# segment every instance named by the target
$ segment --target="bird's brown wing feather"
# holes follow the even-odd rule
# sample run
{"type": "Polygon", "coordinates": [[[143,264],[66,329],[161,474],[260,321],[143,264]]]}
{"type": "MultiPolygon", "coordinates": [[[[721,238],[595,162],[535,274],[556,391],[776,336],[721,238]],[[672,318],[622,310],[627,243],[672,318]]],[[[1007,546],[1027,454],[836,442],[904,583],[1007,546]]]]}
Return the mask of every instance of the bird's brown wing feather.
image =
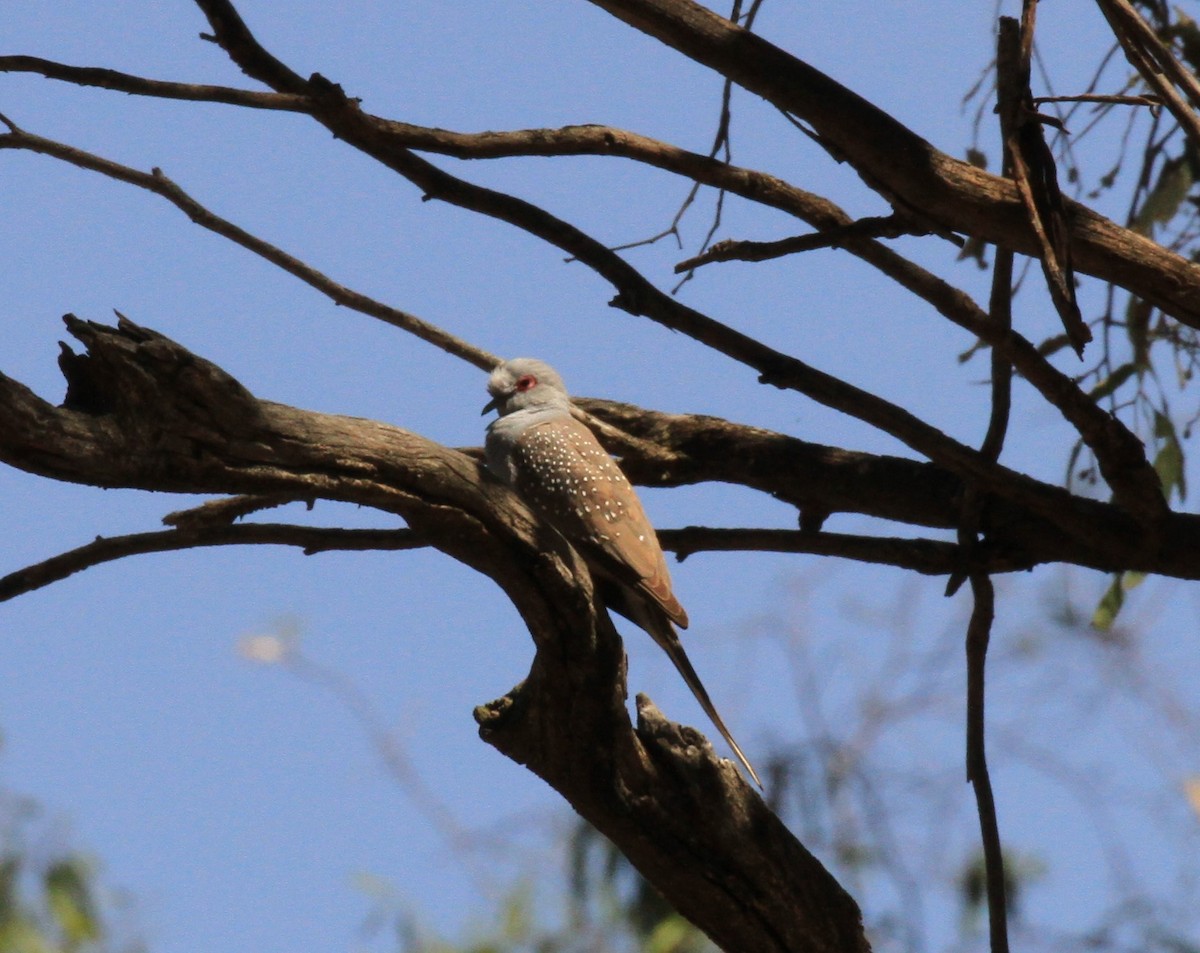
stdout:
{"type": "Polygon", "coordinates": [[[666,562],[656,535],[632,486],[614,461],[586,427],[570,418],[529,427],[515,452],[519,457],[516,490],[587,559],[595,560],[616,578],[644,592],[676,624],[686,629],[687,614],[673,594],[666,562]],[[547,480],[544,475],[549,468],[558,474],[569,474],[569,479],[547,480]],[[556,455],[551,467],[541,466],[543,453],[556,455]]]}

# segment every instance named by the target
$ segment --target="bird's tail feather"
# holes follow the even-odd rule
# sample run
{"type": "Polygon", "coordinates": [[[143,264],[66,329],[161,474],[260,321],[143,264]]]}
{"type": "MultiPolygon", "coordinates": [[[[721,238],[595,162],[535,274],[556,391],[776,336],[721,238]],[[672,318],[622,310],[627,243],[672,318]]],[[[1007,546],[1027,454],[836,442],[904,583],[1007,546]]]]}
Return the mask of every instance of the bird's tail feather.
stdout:
{"type": "Polygon", "coordinates": [[[703,710],[720,733],[758,787],[762,789],[763,785],[754,768],[726,726],[689,659],[678,637],[668,620],[662,618],[661,625],[654,625],[648,632],[666,653],[703,710]]]}

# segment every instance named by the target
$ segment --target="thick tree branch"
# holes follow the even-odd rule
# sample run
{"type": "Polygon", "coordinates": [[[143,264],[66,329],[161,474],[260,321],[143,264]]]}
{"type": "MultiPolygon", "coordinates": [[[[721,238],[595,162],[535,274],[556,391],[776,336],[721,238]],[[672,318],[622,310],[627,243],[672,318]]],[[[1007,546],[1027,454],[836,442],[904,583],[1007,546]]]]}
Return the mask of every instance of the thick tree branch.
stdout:
{"type": "MultiPolygon", "coordinates": [[[[691,0],[590,0],[617,17],[810,124],[822,141],[900,209],[908,209],[945,227],[1029,255],[1037,255],[1036,242],[1012,183],[944,154],[882,110],[795,57],[691,0]]],[[[1127,288],[1188,325],[1200,327],[1200,266],[1172,253],[1145,237],[1131,232],[1077,203],[1067,202],[1067,216],[1076,269],[1127,288]]]]}
{"type": "MultiPolygon", "coordinates": [[[[682,331],[760,370],[784,357],[665,296],[610,250],[538,208],[503,194],[472,186],[437,169],[407,152],[408,146],[469,158],[523,155],[612,154],[627,156],[784,210],[837,237],[836,243],[867,261],[937,308],[942,314],[1000,351],[1078,431],[1096,456],[1102,473],[1121,503],[1150,524],[1160,518],[1165,507],[1158,482],[1139,441],[1114,418],[1099,408],[1018,333],[995,327],[969,297],[867,235],[835,204],[762,173],[739,168],[635,134],[598,125],[498,133],[465,134],[404,124],[368,115],[326,83],[316,85],[307,110],[331,128],[330,111],[337,113],[338,135],[382,160],[383,144],[364,144],[382,138],[398,163],[391,166],[437,197],[507,221],[556,244],[609,279],[620,292],[616,304],[682,331]]],[[[497,360],[415,319],[348,290],[209,213],[168,180],[156,183],[141,173],[22,132],[18,138],[0,137],[0,146],[27,147],[67,160],[84,155],[94,164],[85,166],[159,192],[189,213],[196,221],[258,252],[341,302],[400,326],[483,367],[497,360]]],[[[99,71],[110,88],[198,99],[194,87],[99,71]]],[[[61,78],[69,78],[77,68],[35,61],[61,78]]],[[[852,399],[854,393],[823,399],[797,382],[785,384],[794,387],[823,402],[852,399]]],[[[796,239],[804,248],[827,244],[825,234],[796,239]]],[[[236,101],[235,91],[222,90],[222,102],[236,101]]],[[[861,412],[831,402],[840,409],[861,417],[861,412]]],[[[9,58],[28,67],[30,58],[9,58]]],[[[280,94],[293,104],[294,94],[280,94]]]]}
{"type": "MultiPolygon", "coordinates": [[[[913,525],[955,529],[961,525],[965,484],[959,476],[939,466],[896,457],[862,453],[810,443],[770,431],[709,416],[661,413],[621,403],[576,397],[576,404],[615,427],[611,434],[629,433],[638,440],[627,443],[601,431],[599,435],[610,451],[621,456],[623,469],[639,484],[665,486],[716,481],[748,486],[799,508],[825,514],[849,511],[913,525]],[[640,449],[647,444],[656,448],[649,456],[640,449]]],[[[1044,498],[1039,507],[1025,508],[1007,496],[980,495],[978,529],[997,563],[1011,567],[1061,561],[1108,571],[1132,561],[1151,573],[1200,579],[1200,556],[1194,542],[1200,532],[1200,516],[1170,513],[1151,545],[1147,530],[1119,506],[1072,495],[1061,487],[1032,481],[1044,498]],[[1048,508],[1059,508],[1072,525],[1090,525],[1092,532],[1083,536],[1063,532],[1058,523],[1041,515],[1048,508]]]]}
{"type": "MultiPolygon", "coordinates": [[[[795,840],[729,762],[718,759],[699,733],[664,721],[645,703],[636,733],[625,710],[624,659],[620,638],[596,602],[586,567],[570,549],[536,522],[508,489],[485,475],[476,460],[400,429],[365,420],[307,412],[257,399],[228,374],[161,336],[124,320],[117,330],[70,318],[67,327],[88,349],[83,355],[65,349],[61,363],[69,384],[64,407],[55,408],[0,375],[0,460],[60,480],[181,492],[215,492],[344,500],[398,514],[408,522],[413,536],[489,576],[503,588],[526,621],[538,651],[523,686],[477,713],[484,739],[550,782],[597,828],[609,835],[676,908],[727,949],[777,951],[804,949],[857,953],[867,950],[857,907],[819,863],[795,840]]],[[[204,539],[204,517],[196,516],[168,535],[204,539]]],[[[250,501],[238,501],[212,517],[223,519],[250,501]]],[[[238,526],[247,540],[261,530],[238,526]]]]}

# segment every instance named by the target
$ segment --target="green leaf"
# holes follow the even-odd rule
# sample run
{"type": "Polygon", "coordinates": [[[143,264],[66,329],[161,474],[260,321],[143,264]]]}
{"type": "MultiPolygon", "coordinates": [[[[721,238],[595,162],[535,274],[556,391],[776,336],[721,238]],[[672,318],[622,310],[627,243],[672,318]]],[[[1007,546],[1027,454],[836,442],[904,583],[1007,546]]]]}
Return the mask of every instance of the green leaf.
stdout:
{"type": "Polygon", "coordinates": [[[99,939],[101,930],[88,880],[90,873],[84,861],[77,857],[69,857],[55,863],[48,868],[44,878],[48,906],[65,941],[64,946],[68,950],[77,948],[87,942],[99,939]]]}
{"type": "Polygon", "coordinates": [[[1185,457],[1172,420],[1165,414],[1155,410],[1155,424],[1154,433],[1161,443],[1153,464],[1162,484],[1164,494],[1169,501],[1172,492],[1177,492],[1181,503],[1186,497],[1185,457]]]}
{"type": "Polygon", "coordinates": [[[1070,338],[1065,333],[1052,336],[1041,342],[1037,347],[1038,353],[1043,356],[1049,356],[1066,347],[1070,344],[1070,338]]]}
{"type": "Polygon", "coordinates": [[[1155,224],[1169,222],[1177,213],[1193,182],[1191,168],[1182,155],[1165,162],[1157,181],[1132,219],[1129,228],[1146,236],[1152,236],[1155,224]]]}
{"type": "Polygon", "coordinates": [[[1150,319],[1154,310],[1151,304],[1136,296],[1130,296],[1126,310],[1126,330],[1133,348],[1133,362],[1140,366],[1146,367],[1149,363],[1148,355],[1149,351],[1149,333],[1150,319]]]}
{"type": "Polygon", "coordinates": [[[644,947],[645,953],[677,953],[695,948],[699,937],[698,931],[685,918],[673,913],[658,923],[648,938],[644,947]]]}
{"type": "Polygon", "coordinates": [[[1125,589],[1122,583],[1122,574],[1116,574],[1093,614],[1091,623],[1094,628],[1105,632],[1110,631],[1124,602],[1125,596],[1125,589]]]}
{"type": "Polygon", "coordinates": [[[1122,587],[1126,592],[1130,591],[1139,586],[1148,578],[1148,573],[1137,571],[1125,571],[1122,576],[1122,587]]]}
{"type": "Polygon", "coordinates": [[[1119,367],[1089,392],[1089,397],[1095,400],[1099,400],[1110,395],[1139,370],[1139,365],[1133,362],[1129,362],[1119,367]]]}

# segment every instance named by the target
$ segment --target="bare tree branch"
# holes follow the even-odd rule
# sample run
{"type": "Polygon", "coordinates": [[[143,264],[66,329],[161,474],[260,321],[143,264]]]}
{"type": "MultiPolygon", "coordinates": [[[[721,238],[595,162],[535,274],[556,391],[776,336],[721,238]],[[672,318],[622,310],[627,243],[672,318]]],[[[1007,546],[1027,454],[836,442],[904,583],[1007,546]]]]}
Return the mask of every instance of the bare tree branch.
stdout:
{"type": "MultiPolygon", "coordinates": [[[[1036,255],[1036,244],[1013,184],[941,152],[887,114],[811,66],[691,0],[592,0],[594,4],[808,123],[828,146],[852,165],[867,182],[901,210],[914,210],[946,227],[1025,254],[1036,255]]],[[[1147,238],[1126,230],[1082,205],[1068,201],[1067,214],[1077,269],[1125,287],[1188,325],[1200,327],[1200,266],[1172,253],[1147,238]]]]}
{"type": "Polygon", "coordinates": [[[896,215],[860,219],[848,225],[815,234],[797,236],[770,242],[728,240],[714,244],[700,254],[679,263],[675,266],[676,273],[691,270],[708,263],[731,261],[765,261],[791,254],[831,247],[845,247],[855,239],[927,234],[924,229],[896,215]]]}
{"type": "MultiPolygon", "coordinates": [[[[1117,496],[1137,517],[1153,524],[1165,508],[1156,476],[1146,460],[1140,441],[1098,407],[1020,335],[996,328],[966,295],[868,237],[854,235],[855,224],[832,203],[766,175],[735,167],[624,131],[595,126],[502,133],[462,134],[382,120],[363,113],[327,82],[313,90],[312,112],[340,110],[337,134],[380,159],[437,197],[505,220],[554,243],[613,282],[620,295],[613,303],[690,335],[761,371],[775,366],[770,382],[795,388],[824,403],[879,425],[874,418],[864,417],[852,390],[835,396],[817,396],[830,382],[808,368],[680,304],[657,289],[606,247],[528,203],[458,180],[394,145],[404,145],[468,157],[594,153],[626,155],[786,210],[825,230],[836,230],[844,238],[839,243],[935,306],[942,314],[996,348],[1076,427],[1099,461],[1101,471],[1117,496]],[[395,163],[376,153],[380,135],[394,144],[388,151],[395,163]],[[792,374],[781,376],[777,365],[789,362],[792,374]]],[[[482,367],[495,365],[495,358],[454,340],[468,360],[482,367]]],[[[379,316],[383,306],[359,296],[366,311],[379,316]]],[[[337,286],[324,290],[332,296],[351,293],[337,286]]],[[[940,458],[889,430],[934,460],[940,458]]],[[[925,431],[926,442],[937,441],[937,434],[925,431]]],[[[333,129],[328,115],[316,117],[333,129]]]]}
{"type": "MultiPolygon", "coordinates": [[[[182,492],[226,492],[339,499],[402,515],[411,532],[371,538],[430,545],[490,577],[501,586],[524,618],[537,648],[530,673],[517,690],[476,712],[484,739],[549,782],[636,864],[674,906],[727,949],[786,951],[805,949],[858,953],[867,949],[857,906],[740,777],[694,730],[670,724],[644,701],[636,733],[625,709],[624,656],[620,639],[597,601],[586,566],[573,551],[537,522],[504,485],[485,476],[476,460],[395,427],[354,418],[312,413],[256,399],[228,374],[161,336],[124,320],[116,330],[70,318],[68,329],[87,346],[86,354],[63,353],[69,391],[64,407],[53,408],[7,378],[0,377],[0,459],[54,478],[182,492]]],[[[69,563],[191,540],[251,541],[260,532],[274,540],[321,542],[323,536],[293,527],[194,526],[98,543],[41,572],[70,570],[69,563]]],[[[337,535],[334,542],[367,538],[337,535]]]]}
{"type": "Polygon", "coordinates": [[[1180,64],[1169,49],[1127,0],[1098,0],[1098,4],[1131,64],[1154,91],[1194,144],[1200,147],[1200,117],[1196,112],[1200,107],[1200,83],[1190,69],[1180,64]]]}
{"type": "Polygon", "coordinates": [[[320,528],[294,525],[250,523],[246,524],[157,531],[110,537],[99,537],[93,542],[0,577],[0,601],[5,601],[51,584],[83,570],[128,556],[225,545],[287,545],[301,548],[306,555],[331,551],[364,550],[398,550],[424,547],[427,543],[406,529],[387,530],[320,528]]]}
{"type": "MultiPolygon", "coordinates": [[[[748,486],[806,511],[859,513],[908,524],[953,529],[961,527],[965,486],[960,477],[936,465],[891,456],[868,454],[810,443],[770,431],[703,415],[668,414],[616,402],[575,398],[590,414],[616,425],[616,432],[635,435],[639,441],[628,443],[598,434],[609,450],[621,456],[622,467],[634,482],[658,487],[714,481],[748,486]],[[656,452],[643,457],[640,447],[648,443],[656,452]]],[[[1057,486],[1036,484],[1046,496],[1040,507],[1026,508],[1004,496],[979,495],[978,529],[997,558],[1012,565],[1062,561],[1102,569],[1132,559],[1144,566],[1152,559],[1153,573],[1190,578],[1196,560],[1193,534],[1200,533],[1200,518],[1189,514],[1169,514],[1155,547],[1146,546],[1147,532],[1119,506],[1076,496],[1057,486]],[[1091,525],[1089,535],[1067,534],[1041,513],[1052,506],[1069,512],[1072,525],[1091,525]]]]}
{"type": "Polygon", "coordinates": [[[490,369],[499,363],[500,359],[411,314],[391,307],[335,282],[314,268],[210,211],[156,168],[149,173],[142,172],[82,150],[26,132],[0,115],[9,132],[0,136],[0,149],[20,149],[46,155],[139,187],[161,196],[183,211],[195,223],[251,251],[326,295],[337,304],[374,317],[411,334],[483,369],[490,369]]]}
{"type": "Polygon", "coordinates": [[[107,89],[131,94],[187,101],[214,102],[260,109],[300,112],[309,112],[310,101],[306,95],[246,90],[221,86],[156,80],[105,68],[73,66],[37,57],[24,55],[0,55],[0,72],[27,72],[78,85],[107,89]]]}

